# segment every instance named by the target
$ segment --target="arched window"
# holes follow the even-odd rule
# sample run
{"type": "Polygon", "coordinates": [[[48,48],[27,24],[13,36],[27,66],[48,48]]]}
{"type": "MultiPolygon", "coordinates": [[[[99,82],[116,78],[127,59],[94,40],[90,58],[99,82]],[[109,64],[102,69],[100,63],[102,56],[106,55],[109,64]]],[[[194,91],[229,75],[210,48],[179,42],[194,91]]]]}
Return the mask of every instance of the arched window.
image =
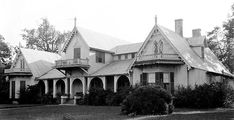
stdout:
{"type": "Polygon", "coordinates": [[[163,52],[163,44],[162,40],[157,41],[159,42],[155,41],[154,44],[154,53],[157,54],[162,54],[163,52]]]}

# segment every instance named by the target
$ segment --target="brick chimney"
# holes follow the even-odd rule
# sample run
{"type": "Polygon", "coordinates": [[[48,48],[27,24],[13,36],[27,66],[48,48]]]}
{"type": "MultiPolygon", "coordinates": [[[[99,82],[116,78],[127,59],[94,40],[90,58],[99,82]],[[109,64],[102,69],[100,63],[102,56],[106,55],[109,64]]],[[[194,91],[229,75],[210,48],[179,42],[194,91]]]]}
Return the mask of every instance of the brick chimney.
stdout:
{"type": "Polygon", "coordinates": [[[183,19],[176,19],[175,22],[175,32],[182,37],[183,37],[183,19]]]}
{"type": "Polygon", "coordinates": [[[197,29],[193,29],[192,32],[192,37],[200,37],[201,35],[201,29],[199,28],[197,29]]]}

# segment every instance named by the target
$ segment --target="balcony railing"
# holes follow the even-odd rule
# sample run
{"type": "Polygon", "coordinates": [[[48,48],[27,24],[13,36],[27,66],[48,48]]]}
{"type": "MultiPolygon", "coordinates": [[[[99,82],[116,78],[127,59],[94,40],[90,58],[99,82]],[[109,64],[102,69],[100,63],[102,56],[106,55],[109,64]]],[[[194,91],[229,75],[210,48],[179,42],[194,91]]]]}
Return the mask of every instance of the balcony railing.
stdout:
{"type": "Polygon", "coordinates": [[[178,55],[176,54],[149,54],[151,55],[147,55],[137,56],[137,61],[141,61],[154,60],[180,60],[178,55]]]}
{"type": "Polygon", "coordinates": [[[7,73],[31,73],[30,69],[28,68],[13,68],[11,69],[5,69],[4,72],[7,73]]]}
{"type": "Polygon", "coordinates": [[[68,67],[84,66],[89,66],[88,61],[90,60],[86,59],[68,59],[64,60],[59,60],[55,61],[56,63],[55,67],[57,68],[68,67]]]}

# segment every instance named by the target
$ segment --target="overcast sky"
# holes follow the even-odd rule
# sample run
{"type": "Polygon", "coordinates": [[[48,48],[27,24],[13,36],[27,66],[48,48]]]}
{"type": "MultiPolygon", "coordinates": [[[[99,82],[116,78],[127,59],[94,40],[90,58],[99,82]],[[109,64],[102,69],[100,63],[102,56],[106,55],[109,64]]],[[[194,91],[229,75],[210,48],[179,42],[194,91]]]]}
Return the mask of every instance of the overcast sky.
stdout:
{"type": "Polygon", "coordinates": [[[159,22],[157,23],[174,31],[174,20],[182,17],[184,24],[184,37],[190,37],[192,29],[197,28],[201,28],[203,34],[211,30],[216,26],[221,26],[223,21],[227,18],[228,13],[232,10],[230,8],[234,1],[232,0],[0,0],[0,34],[4,36],[7,42],[13,45],[18,45],[20,40],[22,44],[26,43],[22,39],[21,35],[24,28],[30,29],[35,28],[41,23],[41,18],[47,18],[53,26],[54,25],[57,30],[64,31],[72,30],[74,23],[74,17],[77,17],[77,26],[78,26],[106,34],[125,40],[132,42],[143,42],[146,38],[154,24],[156,14],[159,22]]]}

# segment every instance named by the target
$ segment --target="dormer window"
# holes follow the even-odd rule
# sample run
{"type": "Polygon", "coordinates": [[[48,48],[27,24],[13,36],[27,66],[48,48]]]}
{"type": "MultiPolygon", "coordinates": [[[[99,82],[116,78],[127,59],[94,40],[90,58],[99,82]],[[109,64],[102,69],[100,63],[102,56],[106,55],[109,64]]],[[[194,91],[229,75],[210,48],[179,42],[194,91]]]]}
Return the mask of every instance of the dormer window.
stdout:
{"type": "Polygon", "coordinates": [[[96,51],[96,63],[105,63],[105,53],[103,52],[96,51]]]}

